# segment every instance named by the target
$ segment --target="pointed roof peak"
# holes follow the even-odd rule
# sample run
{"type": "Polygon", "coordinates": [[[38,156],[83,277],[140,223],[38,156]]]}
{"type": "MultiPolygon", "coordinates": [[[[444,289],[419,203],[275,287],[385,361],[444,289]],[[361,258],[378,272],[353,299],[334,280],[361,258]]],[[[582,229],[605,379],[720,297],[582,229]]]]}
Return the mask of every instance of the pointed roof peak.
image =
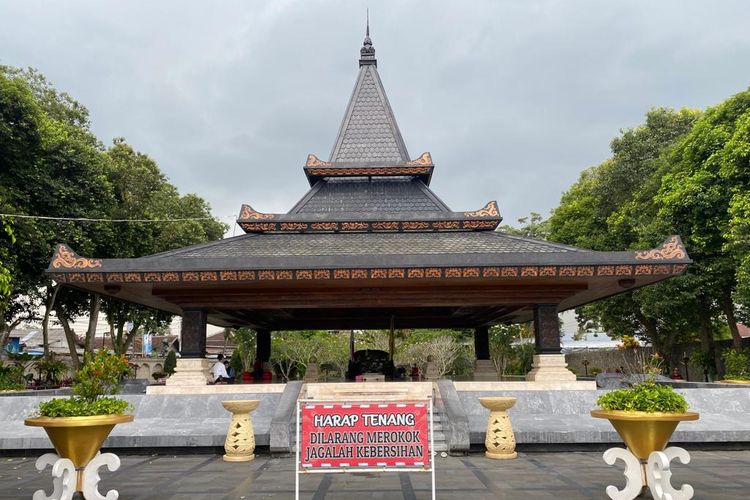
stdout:
{"type": "Polygon", "coordinates": [[[375,50],[373,46],[370,38],[369,23],[369,9],[367,9],[366,34],[363,42],[363,46],[360,50],[359,66],[368,65],[373,65],[377,66],[377,61],[375,57],[375,50]]]}

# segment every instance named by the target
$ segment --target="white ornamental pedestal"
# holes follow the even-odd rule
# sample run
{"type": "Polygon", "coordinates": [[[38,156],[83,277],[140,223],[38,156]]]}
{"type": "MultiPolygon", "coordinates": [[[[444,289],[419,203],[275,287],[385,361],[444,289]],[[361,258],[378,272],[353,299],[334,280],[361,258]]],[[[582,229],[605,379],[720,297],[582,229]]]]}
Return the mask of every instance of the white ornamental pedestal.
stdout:
{"type": "Polygon", "coordinates": [[[118,456],[112,453],[97,454],[82,470],[77,470],[71,459],[59,457],[56,453],[48,453],[39,457],[35,463],[36,470],[42,471],[48,466],[52,466],[53,486],[53,492],[48,496],[44,490],[37,490],[33,495],[32,500],[72,500],[74,495],[79,488],[86,500],[116,500],[120,497],[116,490],[109,490],[105,495],[101,495],[98,490],[98,485],[100,478],[98,469],[104,466],[111,472],[118,470],[120,466],[120,460],[118,456]]]}
{"type": "Polygon", "coordinates": [[[222,402],[223,407],[232,413],[232,417],[225,442],[225,450],[226,454],[222,457],[224,461],[237,462],[250,461],[254,459],[255,440],[252,419],[249,413],[257,408],[260,402],[259,400],[231,400],[222,402]]]}
{"type": "Polygon", "coordinates": [[[478,399],[482,405],[490,410],[490,414],[488,420],[485,443],[487,450],[485,454],[487,458],[494,459],[512,459],[518,457],[515,449],[516,443],[510,419],[506,411],[516,403],[516,397],[483,397],[478,399]]]}
{"type": "Polygon", "coordinates": [[[625,465],[624,474],[626,478],[626,486],[620,491],[615,485],[608,485],[606,489],[607,496],[613,500],[632,500],[641,496],[647,487],[655,500],[687,500],[692,498],[694,494],[694,488],[688,484],[683,484],[679,489],[675,489],[671,484],[672,473],[670,467],[671,460],[678,459],[681,463],[686,464],[690,462],[689,452],[682,448],[673,446],[660,451],[654,451],[649,455],[647,460],[643,462],[627,449],[618,447],[608,449],[603,456],[606,463],[613,466],[619,458],[625,465]]]}

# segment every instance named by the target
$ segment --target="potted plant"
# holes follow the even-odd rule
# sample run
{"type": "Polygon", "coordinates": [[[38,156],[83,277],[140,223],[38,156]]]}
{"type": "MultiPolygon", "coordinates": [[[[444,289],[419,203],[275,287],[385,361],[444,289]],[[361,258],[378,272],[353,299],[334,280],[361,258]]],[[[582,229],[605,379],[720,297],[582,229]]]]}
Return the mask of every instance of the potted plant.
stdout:
{"type": "Polygon", "coordinates": [[[644,359],[641,365],[642,374],[631,375],[631,379],[640,380],[632,386],[607,392],[597,399],[597,404],[602,408],[591,411],[592,417],[608,419],[623,440],[630,451],[641,461],[646,460],[652,452],[663,450],[680,421],[698,420],[699,414],[695,412],[688,412],[688,405],[685,397],[670,386],[656,384],[656,376],[661,372],[662,360],[658,354],[654,354],[649,358],[644,359]]]}
{"type": "Polygon", "coordinates": [[[38,415],[25,419],[25,425],[43,427],[48,435],[60,458],[69,459],[75,467],[77,474],[76,491],[82,491],[83,471],[86,466],[97,454],[103,442],[116,424],[133,421],[134,416],[125,413],[132,408],[128,402],[111,396],[120,390],[119,382],[128,374],[128,362],[124,356],[115,355],[103,348],[94,356],[88,353],[84,357],[84,364],[75,374],[71,397],[52,399],[39,404],[38,415]]]}
{"type": "Polygon", "coordinates": [[[656,377],[661,371],[661,359],[657,353],[642,364],[642,374],[631,374],[634,385],[608,392],[597,399],[597,404],[602,408],[591,411],[592,417],[608,419],[627,446],[627,450],[617,447],[607,450],[604,455],[605,461],[612,466],[617,458],[625,462],[625,475],[628,479],[625,489],[619,490],[614,486],[607,486],[607,493],[610,498],[637,498],[647,486],[653,491],[670,493],[670,498],[692,498],[692,486],[684,485],[677,491],[669,483],[671,475],[668,464],[676,457],[683,463],[689,462],[689,455],[686,450],[676,447],[665,448],[679,422],[699,419],[699,413],[689,412],[686,398],[670,386],[656,384],[656,377]]]}

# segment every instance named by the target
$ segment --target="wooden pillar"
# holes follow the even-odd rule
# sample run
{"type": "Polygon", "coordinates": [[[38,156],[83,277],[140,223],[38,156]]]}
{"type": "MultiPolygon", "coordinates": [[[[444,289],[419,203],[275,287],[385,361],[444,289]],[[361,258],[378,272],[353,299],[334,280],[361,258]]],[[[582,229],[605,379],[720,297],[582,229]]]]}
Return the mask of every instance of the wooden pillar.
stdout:
{"type": "Polygon", "coordinates": [[[557,311],[557,306],[554,304],[539,304],[534,306],[533,315],[534,330],[536,349],[537,354],[560,354],[561,350],[559,323],[557,311]]]}
{"type": "Polygon", "coordinates": [[[478,360],[490,360],[489,342],[488,327],[484,326],[482,327],[478,327],[474,329],[474,342],[476,358],[478,360]]]}
{"type": "Polygon", "coordinates": [[[531,381],[562,384],[576,381],[576,375],[567,369],[564,355],[561,351],[559,323],[556,304],[536,304],[533,309],[534,329],[536,349],[532,369],[526,376],[526,381],[531,381]]]}
{"type": "Polygon", "coordinates": [[[264,363],[269,362],[271,355],[271,331],[266,329],[256,329],[256,360],[259,360],[264,363]]]}
{"type": "Polygon", "coordinates": [[[184,358],[204,358],[206,353],[206,336],[207,314],[205,310],[185,310],[183,314],[181,328],[181,356],[184,358]]]}
{"type": "Polygon", "coordinates": [[[207,315],[206,311],[198,309],[188,309],[183,312],[181,328],[181,357],[177,359],[176,372],[166,380],[166,386],[205,386],[210,377],[208,361],[205,357],[206,351],[206,335],[207,315]]]}

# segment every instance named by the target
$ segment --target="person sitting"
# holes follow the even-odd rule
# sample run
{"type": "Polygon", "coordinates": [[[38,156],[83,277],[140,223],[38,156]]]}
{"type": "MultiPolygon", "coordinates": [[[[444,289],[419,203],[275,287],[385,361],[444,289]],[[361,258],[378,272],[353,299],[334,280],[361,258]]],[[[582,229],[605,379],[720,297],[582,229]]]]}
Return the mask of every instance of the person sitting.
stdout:
{"type": "Polygon", "coordinates": [[[230,378],[228,374],[225,366],[223,362],[224,356],[222,353],[217,356],[217,361],[211,369],[212,376],[215,384],[225,384],[230,382],[230,378]]]}
{"type": "Polygon", "coordinates": [[[683,380],[683,378],[678,368],[676,367],[675,366],[671,375],[671,379],[676,380],[683,380]]]}

